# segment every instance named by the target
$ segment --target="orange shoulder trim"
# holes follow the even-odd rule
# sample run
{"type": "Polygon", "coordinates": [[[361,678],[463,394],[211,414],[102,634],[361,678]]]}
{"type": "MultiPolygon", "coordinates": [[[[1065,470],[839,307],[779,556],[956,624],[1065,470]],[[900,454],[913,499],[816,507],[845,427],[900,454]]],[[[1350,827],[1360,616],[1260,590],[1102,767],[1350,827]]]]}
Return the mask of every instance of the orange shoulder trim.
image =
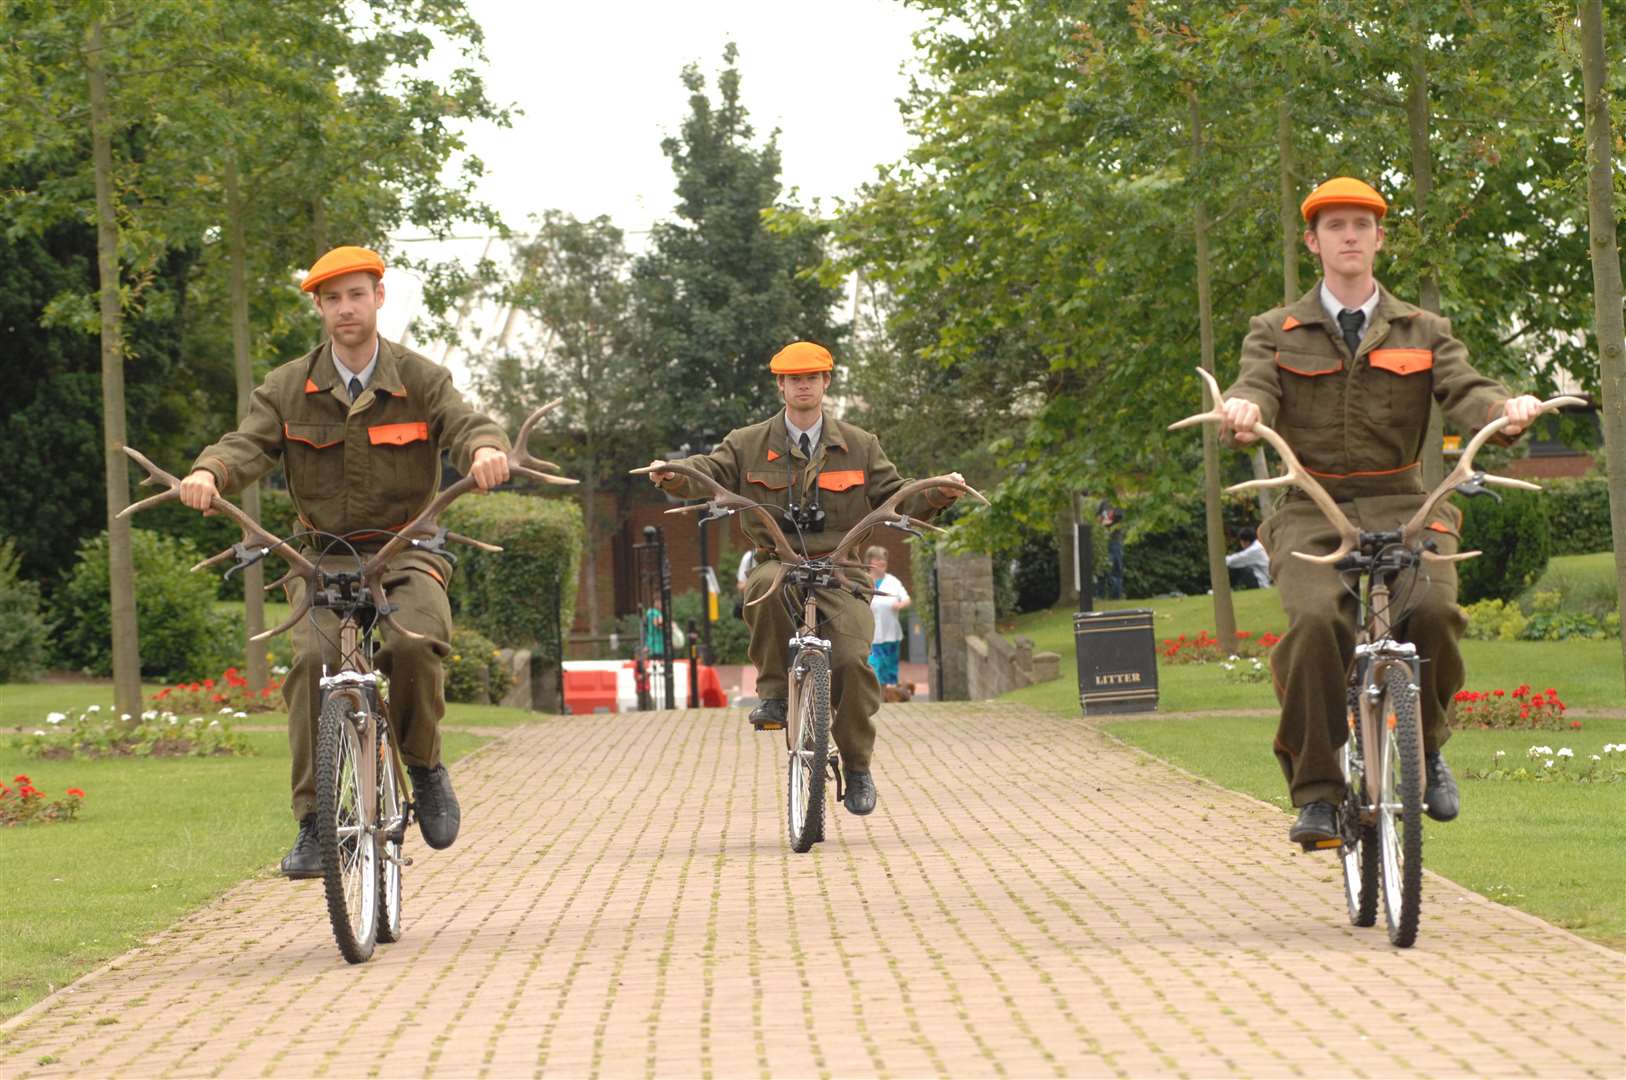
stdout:
{"type": "Polygon", "coordinates": [[[1303,324],[1295,316],[1288,315],[1280,328],[1284,331],[1291,330],[1303,324]]]}
{"type": "Polygon", "coordinates": [[[781,455],[771,448],[767,452],[767,460],[771,462],[779,459],[781,455]]]}
{"type": "Polygon", "coordinates": [[[320,388],[315,384],[313,379],[308,378],[303,391],[308,394],[309,393],[320,392],[320,388]]]}

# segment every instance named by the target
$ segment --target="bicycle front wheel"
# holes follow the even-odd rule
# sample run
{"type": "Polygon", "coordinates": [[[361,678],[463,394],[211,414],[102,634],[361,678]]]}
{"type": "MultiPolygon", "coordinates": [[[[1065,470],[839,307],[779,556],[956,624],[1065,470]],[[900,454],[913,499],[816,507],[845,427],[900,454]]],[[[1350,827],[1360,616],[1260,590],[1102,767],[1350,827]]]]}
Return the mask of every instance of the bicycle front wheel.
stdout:
{"type": "Polygon", "coordinates": [[[830,685],[828,655],[816,650],[802,650],[792,670],[796,708],[788,720],[791,738],[788,756],[788,824],[792,851],[804,853],[823,837],[823,816],[830,727],[830,685]]]}
{"type": "Polygon", "coordinates": [[[1352,926],[1369,927],[1375,924],[1380,879],[1378,830],[1375,824],[1365,824],[1360,819],[1367,800],[1363,743],[1358,703],[1359,691],[1351,687],[1348,698],[1348,716],[1350,731],[1342,750],[1343,771],[1346,784],[1346,794],[1342,815],[1343,845],[1340,852],[1348,913],[1352,926]]]}
{"type": "Polygon", "coordinates": [[[377,746],[363,746],[362,726],[353,718],[367,706],[356,696],[342,691],[327,698],[319,717],[315,769],[318,835],[327,904],[335,940],[344,959],[355,964],[370,959],[377,941],[379,870],[378,844],[373,830],[377,820],[376,786],[362,782],[364,758],[377,755],[377,746]]]}
{"type": "Polygon", "coordinates": [[[402,927],[402,848],[406,831],[405,806],[393,743],[387,723],[381,723],[378,759],[378,833],[380,852],[380,888],[378,893],[377,938],[381,943],[392,943],[400,940],[402,927]]]}
{"type": "Polygon", "coordinates": [[[1422,883],[1422,842],[1423,766],[1417,690],[1406,670],[1392,666],[1387,674],[1381,714],[1385,739],[1382,755],[1382,798],[1378,820],[1382,867],[1381,872],[1386,922],[1390,941],[1397,947],[1409,947],[1415,942],[1420,922],[1422,883]]]}

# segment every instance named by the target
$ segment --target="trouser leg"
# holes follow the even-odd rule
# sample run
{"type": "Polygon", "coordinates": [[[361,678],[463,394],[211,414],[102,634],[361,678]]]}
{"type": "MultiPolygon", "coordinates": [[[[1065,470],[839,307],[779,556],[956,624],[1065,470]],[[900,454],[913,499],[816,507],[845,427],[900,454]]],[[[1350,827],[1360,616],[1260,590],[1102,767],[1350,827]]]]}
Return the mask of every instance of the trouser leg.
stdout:
{"type": "Polygon", "coordinates": [[[845,769],[868,772],[877,733],[873,719],[881,704],[880,684],[869,662],[869,652],[874,633],[873,614],[867,599],[860,599],[847,592],[822,592],[819,597],[820,633],[831,641],[833,737],[845,769]]]}
{"type": "Polygon", "coordinates": [[[750,631],[748,655],[757,672],[757,696],[764,700],[774,699],[783,700],[787,697],[786,657],[788,650],[788,642],[794,631],[794,623],[779,595],[768,596],[759,603],[753,603],[769,592],[780,565],[777,561],[766,561],[754,567],[747,580],[743,613],[750,631]]]}
{"type": "Polygon", "coordinates": [[[383,646],[375,656],[375,667],[389,678],[389,704],[392,726],[400,745],[401,757],[408,766],[432,767],[440,763],[441,749],[440,724],[445,712],[443,660],[449,653],[452,619],[445,587],[426,571],[411,569],[385,577],[385,588],[397,622],[406,629],[424,636],[413,640],[381,626],[383,646]]]}
{"type": "Polygon", "coordinates": [[[1346,709],[1347,673],[1354,654],[1358,605],[1331,568],[1290,557],[1290,551],[1324,552],[1334,549],[1336,536],[1313,506],[1292,504],[1270,521],[1271,568],[1288,621],[1287,631],[1271,652],[1270,663],[1275,691],[1283,709],[1273,747],[1289,784],[1293,806],[1301,807],[1316,800],[1339,802],[1345,787],[1339,753],[1348,736],[1346,709]]]}
{"type": "MultiPolygon", "coordinates": [[[[317,609],[290,629],[293,651],[292,663],[282,689],[288,713],[288,734],[291,763],[291,804],[294,817],[298,820],[316,810],[314,758],[320,700],[320,679],[325,665],[330,672],[338,665],[338,619],[330,610],[317,609]]],[[[306,585],[303,579],[295,579],[286,586],[289,603],[296,608],[303,602],[306,585]]]]}
{"type": "MultiPolygon", "coordinates": [[[[1425,752],[1438,751],[1451,737],[1450,723],[1455,695],[1465,684],[1465,668],[1459,642],[1467,627],[1467,618],[1456,602],[1457,580],[1454,565],[1434,564],[1423,568],[1424,580],[1417,587],[1411,608],[1398,632],[1402,638],[1415,644],[1423,661],[1421,665],[1420,696],[1425,752]]],[[[1397,598],[1407,598],[1406,579],[1402,578],[1396,589],[1397,598]]]]}

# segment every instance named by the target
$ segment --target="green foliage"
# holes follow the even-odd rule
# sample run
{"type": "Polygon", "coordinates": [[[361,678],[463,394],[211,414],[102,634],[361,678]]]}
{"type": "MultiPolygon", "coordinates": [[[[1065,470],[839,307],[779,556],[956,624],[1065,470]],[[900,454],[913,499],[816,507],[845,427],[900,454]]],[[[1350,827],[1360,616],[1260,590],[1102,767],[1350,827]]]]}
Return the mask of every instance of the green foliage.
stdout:
{"type": "Polygon", "coordinates": [[[1501,501],[1485,497],[1467,500],[1460,548],[1484,552],[1481,556],[1458,564],[1460,601],[1468,605],[1486,598],[1513,599],[1538,579],[1547,566],[1551,545],[1548,514],[1540,493],[1520,491],[1505,492],[1501,501]]]}
{"type": "Polygon", "coordinates": [[[1530,615],[1520,635],[1524,640],[1551,641],[1574,639],[1600,640],[1617,636],[1620,628],[1620,617],[1618,611],[1607,611],[1600,616],[1574,605],[1566,604],[1566,597],[1559,591],[1532,590],[1525,599],[1530,615]]]}
{"type": "Polygon", "coordinates": [[[1542,497],[1551,527],[1552,555],[1586,554],[1613,550],[1607,480],[1600,475],[1575,479],[1545,482],[1542,497]]]}
{"type": "MultiPolygon", "coordinates": [[[[1169,594],[1202,595],[1211,588],[1203,504],[1199,498],[1188,495],[1153,506],[1153,500],[1134,500],[1126,508],[1126,522],[1130,530],[1124,547],[1126,597],[1151,597],[1169,594]],[[1137,519],[1142,513],[1167,523],[1136,529],[1137,519]]],[[[1222,519],[1227,537],[1234,537],[1244,525],[1257,525],[1257,505],[1251,502],[1231,499],[1222,504],[1222,519]]]]}
{"type": "Polygon", "coordinates": [[[454,547],[460,561],[452,581],[451,596],[459,619],[504,647],[542,649],[546,654],[558,650],[574,616],[583,538],[581,510],[572,500],[514,493],[500,493],[458,500],[442,516],[443,524],[460,533],[504,548],[495,554],[461,546],[454,547]]]}
{"type": "MultiPolygon", "coordinates": [[[[719,617],[710,630],[713,662],[719,664],[748,664],[749,631],[743,619],[733,617],[730,596],[719,596],[719,617]]],[[[695,644],[703,640],[701,624],[704,614],[699,590],[690,590],[674,596],[672,602],[674,623],[687,634],[690,621],[695,622],[695,644]]]]}
{"type": "Polygon", "coordinates": [[[1523,636],[1528,620],[1517,604],[1494,598],[1490,598],[1464,605],[1463,609],[1468,619],[1467,638],[1475,640],[1490,640],[1515,641],[1523,636]]]}
{"type": "Polygon", "coordinates": [[[484,705],[499,702],[513,685],[512,672],[502,660],[498,648],[489,638],[467,627],[456,627],[452,633],[451,652],[445,662],[445,696],[447,701],[484,705]]]}
{"type": "Polygon", "coordinates": [[[781,200],[780,155],[776,133],[757,146],[741,95],[736,46],[726,45],[714,101],[697,66],[685,67],[682,77],[691,105],[678,134],[661,143],[677,177],[677,220],[656,223],[650,237],[650,251],[635,264],[634,277],[647,330],[645,384],[660,396],[655,412],[667,426],[664,436],[675,444],[706,431],[717,435],[766,417],[779,406],[775,385],[766,367],[773,353],[795,339],[811,339],[835,348],[841,332],[830,316],[839,291],[810,273],[825,257],[822,226],[769,231],[763,213],[777,209],[795,215],[781,200]]]}
{"type": "MultiPolygon", "coordinates": [[[[132,530],[136,601],[143,675],[167,681],[224,668],[240,655],[245,634],[239,618],[214,611],[215,585],[207,576],[188,572],[200,556],[190,543],[139,528],[132,530]]],[[[108,551],[105,533],[82,542],[75,568],[53,598],[52,615],[58,626],[58,663],[90,674],[105,675],[111,672],[108,551]]]]}
{"type": "MultiPolygon", "coordinates": [[[[141,512],[138,523],[142,528],[184,541],[207,557],[224,550],[241,541],[241,529],[223,514],[207,517],[175,501],[141,512]]],[[[261,484],[260,488],[261,524],[278,537],[288,537],[298,527],[295,512],[286,491],[261,484]]],[[[243,598],[243,579],[239,573],[227,578],[219,566],[197,572],[215,582],[219,599],[237,599],[243,598]]],[[[279,568],[280,564],[274,557],[267,564],[268,568],[279,568]]],[[[280,571],[273,569],[266,581],[274,580],[280,571]]]]}
{"type": "Polygon", "coordinates": [[[19,576],[19,558],[13,541],[9,539],[0,542],[0,683],[31,681],[44,668],[49,648],[51,626],[41,612],[41,597],[38,585],[19,576]]]}
{"type": "Polygon", "coordinates": [[[38,759],[125,757],[207,757],[253,754],[252,745],[232,727],[231,717],[211,709],[212,715],[182,714],[167,710],[147,710],[137,717],[122,718],[94,705],[84,709],[49,713],[40,727],[16,740],[16,747],[27,756],[38,759]]]}

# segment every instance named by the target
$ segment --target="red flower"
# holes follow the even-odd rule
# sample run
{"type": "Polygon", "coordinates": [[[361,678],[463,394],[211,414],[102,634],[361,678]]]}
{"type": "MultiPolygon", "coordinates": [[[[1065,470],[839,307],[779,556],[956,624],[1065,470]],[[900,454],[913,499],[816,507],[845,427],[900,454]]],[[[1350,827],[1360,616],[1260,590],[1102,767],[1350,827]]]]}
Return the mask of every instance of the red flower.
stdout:
{"type": "Polygon", "coordinates": [[[83,790],[76,788],[66,788],[66,794],[81,799],[85,797],[85,793],[83,790]]]}
{"type": "Polygon", "coordinates": [[[161,700],[167,698],[171,692],[171,688],[167,687],[154,694],[154,700],[161,700]]]}
{"type": "Polygon", "coordinates": [[[1521,719],[1529,719],[1530,711],[1528,707],[1522,708],[1520,713],[1521,719]]]}
{"type": "Polygon", "coordinates": [[[263,698],[268,698],[271,693],[271,687],[267,687],[261,690],[260,695],[263,698]]]}
{"type": "Polygon", "coordinates": [[[1496,689],[1494,692],[1494,696],[1498,697],[1502,697],[1505,695],[1505,691],[1501,689],[1496,689]]]}
{"type": "Polygon", "coordinates": [[[13,782],[25,786],[30,784],[31,782],[28,776],[24,774],[19,774],[13,777],[13,782]]]}
{"type": "Polygon", "coordinates": [[[1236,633],[1236,637],[1240,639],[1245,639],[1251,637],[1251,632],[1243,630],[1238,630],[1236,633]]]}
{"type": "Polygon", "coordinates": [[[1573,720],[1575,721],[1571,721],[1570,727],[1577,730],[1582,728],[1582,721],[1578,720],[1573,720]]]}
{"type": "Polygon", "coordinates": [[[206,678],[201,682],[204,689],[213,689],[216,681],[211,678],[206,678]]]}
{"type": "Polygon", "coordinates": [[[192,682],[188,688],[189,689],[194,692],[200,691],[202,688],[200,684],[196,682],[192,682]]]}
{"type": "Polygon", "coordinates": [[[230,679],[238,675],[238,669],[234,666],[227,668],[224,673],[226,678],[230,679]]]}
{"type": "Polygon", "coordinates": [[[211,696],[211,700],[216,703],[224,703],[227,699],[224,694],[217,693],[212,695],[211,696]]]}

